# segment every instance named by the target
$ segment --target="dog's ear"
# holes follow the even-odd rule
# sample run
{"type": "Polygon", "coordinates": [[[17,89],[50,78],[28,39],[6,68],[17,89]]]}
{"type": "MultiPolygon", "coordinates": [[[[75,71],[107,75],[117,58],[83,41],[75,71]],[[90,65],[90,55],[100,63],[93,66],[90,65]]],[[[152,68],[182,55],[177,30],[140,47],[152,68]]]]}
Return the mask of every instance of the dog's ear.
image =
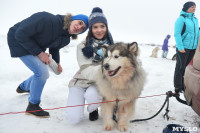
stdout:
{"type": "Polygon", "coordinates": [[[103,52],[103,56],[106,54],[107,48],[110,46],[107,44],[103,44],[105,45],[102,45],[103,52]]]}
{"type": "Polygon", "coordinates": [[[131,53],[136,56],[138,56],[139,53],[138,46],[137,42],[131,42],[133,43],[128,44],[128,48],[131,53]]]}

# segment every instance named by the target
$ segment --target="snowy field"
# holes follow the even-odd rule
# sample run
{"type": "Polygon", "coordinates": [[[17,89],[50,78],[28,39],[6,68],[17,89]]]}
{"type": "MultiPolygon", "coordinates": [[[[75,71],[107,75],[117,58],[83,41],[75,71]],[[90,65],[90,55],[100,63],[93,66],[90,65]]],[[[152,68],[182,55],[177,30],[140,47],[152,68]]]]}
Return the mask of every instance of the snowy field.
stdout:
{"type": "MultiPolygon", "coordinates": [[[[88,113],[86,110],[84,119],[78,125],[70,125],[65,118],[65,108],[63,109],[49,110],[51,117],[49,118],[37,118],[23,113],[17,114],[0,115],[0,133],[120,133],[116,127],[111,131],[103,131],[103,123],[101,115],[97,121],[91,122],[88,118],[88,113]]],[[[11,112],[25,111],[28,103],[28,94],[23,94],[21,95],[16,93],[16,89],[18,85],[32,74],[30,70],[17,58],[11,58],[10,56],[8,47],[5,41],[7,39],[1,39],[0,42],[0,83],[0,114],[11,112]]],[[[170,90],[173,90],[173,77],[175,65],[175,61],[170,60],[172,57],[176,50],[170,46],[169,50],[168,59],[162,59],[161,56],[162,51],[158,51],[158,58],[153,58],[149,57],[152,51],[155,46],[151,46],[142,44],[144,45],[139,45],[140,51],[140,57],[144,68],[147,73],[147,81],[141,96],[149,96],[163,94],[170,90]]],[[[45,109],[57,108],[66,106],[68,91],[68,83],[78,69],[78,65],[76,59],[76,48],[77,42],[73,42],[61,50],[61,64],[64,70],[62,74],[58,76],[51,72],[50,73],[50,77],[45,86],[42,97],[42,108],[45,109]]],[[[170,98],[169,117],[170,115],[169,121],[163,119],[163,115],[165,112],[165,107],[163,110],[158,116],[151,120],[142,122],[131,123],[127,132],[128,133],[161,133],[164,127],[168,124],[173,123],[182,125],[186,127],[196,128],[199,130],[192,133],[200,132],[199,123],[200,125],[200,118],[191,108],[176,101],[175,98],[170,98]]],[[[134,115],[131,119],[147,118],[155,114],[161,107],[165,99],[165,95],[161,96],[144,98],[139,98],[136,105],[136,110],[134,115]]]]}

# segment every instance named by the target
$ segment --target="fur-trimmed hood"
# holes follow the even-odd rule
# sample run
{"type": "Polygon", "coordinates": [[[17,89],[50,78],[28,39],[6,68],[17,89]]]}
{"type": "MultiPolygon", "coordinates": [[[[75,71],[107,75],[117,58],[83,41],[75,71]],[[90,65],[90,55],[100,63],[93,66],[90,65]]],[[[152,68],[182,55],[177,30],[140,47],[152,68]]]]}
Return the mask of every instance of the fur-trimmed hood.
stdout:
{"type": "MultiPolygon", "coordinates": [[[[64,27],[63,28],[64,30],[69,29],[72,19],[72,14],[71,13],[67,13],[64,17],[64,27]]],[[[77,35],[73,34],[72,37],[72,39],[76,39],[79,37],[77,35]]]]}

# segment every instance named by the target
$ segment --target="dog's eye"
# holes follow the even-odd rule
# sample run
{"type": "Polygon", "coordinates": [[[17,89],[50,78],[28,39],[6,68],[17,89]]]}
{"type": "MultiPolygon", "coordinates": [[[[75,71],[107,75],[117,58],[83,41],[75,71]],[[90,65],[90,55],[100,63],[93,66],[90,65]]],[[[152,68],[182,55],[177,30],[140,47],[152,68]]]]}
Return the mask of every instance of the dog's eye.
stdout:
{"type": "Polygon", "coordinates": [[[116,55],[115,54],[114,58],[118,58],[120,56],[116,55]]]}

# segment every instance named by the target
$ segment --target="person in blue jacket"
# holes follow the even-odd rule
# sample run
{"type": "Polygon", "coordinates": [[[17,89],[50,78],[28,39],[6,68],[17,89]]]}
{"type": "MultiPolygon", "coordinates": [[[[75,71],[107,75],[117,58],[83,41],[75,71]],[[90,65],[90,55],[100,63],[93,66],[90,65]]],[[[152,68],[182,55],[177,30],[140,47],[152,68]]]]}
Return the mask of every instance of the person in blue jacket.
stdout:
{"type": "Polygon", "coordinates": [[[190,1],[185,3],[179,17],[178,18],[175,23],[175,28],[174,35],[176,43],[176,54],[177,54],[175,71],[174,76],[174,84],[175,90],[176,92],[180,92],[184,90],[184,82],[183,84],[184,79],[183,78],[185,71],[186,66],[187,66],[194,56],[195,50],[197,47],[199,36],[199,25],[198,20],[194,15],[196,7],[196,5],[194,2],[190,1]],[[183,28],[185,23],[185,31],[182,35],[183,28]]]}
{"type": "Polygon", "coordinates": [[[34,115],[40,117],[50,117],[49,113],[43,110],[39,105],[41,101],[41,95],[45,84],[49,76],[47,65],[51,63],[50,62],[49,56],[51,53],[52,57],[58,65],[58,71],[62,73],[62,67],[60,64],[60,59],[59,50],[70,43],[70,38],[75,39],[77,38],[77,35],[86,31],[88,27],[88,16],[81,14],[73,16],[71,14],[63,15],[54,15],[50,13],[46,12],[38,12],[23,20],[19,22],[9,29],[7,36],[7,39],[10,51],[11,57],[19,57],[22,62],[33,72],[33,75],[21,83],[18,87],[16,91],[19,93],[31,93],[28,99],[29,103],[26,110],[26,113],[34,115]],[[49,48],[49,54],[47,52],[45,52],[47,48],[49,48]],[[36,112],[28,112],[30,111],[34,111],[36,110],[41,110],[36,112]]]}

